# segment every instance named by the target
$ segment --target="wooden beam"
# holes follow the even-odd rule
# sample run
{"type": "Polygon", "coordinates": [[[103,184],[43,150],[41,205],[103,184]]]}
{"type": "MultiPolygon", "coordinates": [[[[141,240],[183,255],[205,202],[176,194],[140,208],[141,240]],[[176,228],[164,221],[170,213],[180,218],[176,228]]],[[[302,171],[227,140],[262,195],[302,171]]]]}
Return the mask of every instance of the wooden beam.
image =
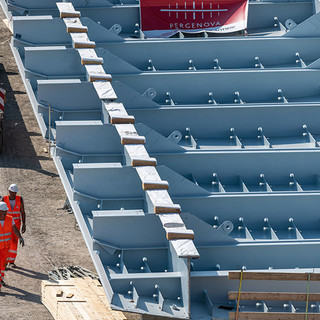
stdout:
{"type": "MultiPolygon", "coordinates": [[[[307,297],[307,293],[287,292],[241,292],[240,299],[243,300],[259,300],[284,301],[306,301],[307,297]]],[[[310,293],[309,296],[309,301],[320,301],[320,293],[310,293]]],[[[232,291],[228,293],[229,300],[237,300],[238,296],[238,292],[236,291],[232,291]]]]}
{"type": "Polygon", "coordinates": [[[76,41],[73,43],[73,47],[76,49],[87,48],[95,48],[96,46],[95,42],[91,41],[84,42],[76,41]]]}
{"type": "Polygon", "coordinates": [[[144,136],[138,136],[131,135],[133,136],[122,136],[121,139],[121,143],[122,145],[133,144],[145,144],[146,142],[146,140],[144,136]]]}
{"type": "Polygon", "coordinates": [[[79,49],[79,48],[84,49],[90,49],[95,48],[95,42],[90,40],[87,34],[85,33],[70,33],[71,39],[72,37],[73,46],[74,48],[79,49]]]}
{"type": "Polygon", "coordinates": [[[100,81],[110,81],[111,83],[112,79],[112,76],[108,74],[103,74],[105,75],[99,74],[89,74],[89,82],[100,81]]]}
{"type": "Polygon", "coordinates": [[[88,31],[87,27],[85,26],[78,25],[72,26],[68,26],[67,24],[67,33],[87,33],[88,31]]]}
{"type": "Polygon", "coordinates": [[[154,211],[156,214],[169,213],[181,213],[181,209],[180,205],[173,204],[171,205],[155,205],[154,207],[154,211]]]}
{"type": "Polygon", "coordinates": [[[169,185],[167,181],[156,181],[150,182],[144,181],[143,180],[142,185],[143,190],[158,190],[162,189],[163,190],[167,190],[169,189],[169,185]]]}
{"type": "Polygon", "coordinates": [[[101,58],[92,59],[88,58],[81,58],[81,65],[103,65],[103,59],[101,58]]]}
{"type": "Polygon", "coordinates": [[[74,11],[72,12],[60,12],[60,18],[80,18],[81,16],[81,15],[79,11],[74,11]]]}
{"type": "Polygon", "coordinates": [[[193,230],[189,230],[185,229],[184,230],[172,228],[168,228],[167,230],[166,228],[166,234],[167,240],[183,239],[187,239],[194,240],[194,234],[193,230]],[[170,230],[171,229],[173,230],[170,230]]]}
{"type": "Polygon", "coordinates": [[[128,115],[129,116],[122,115],[124,116],[114,116],[109,114],[111,124],[133,124],[135,123],[135,119],[134,116],[128,115]]]}
{"type": "Polygon", "coordinates": [[[99,82],[106,81],[112,81],[112,77],[110,74],[106,74],[102,66],[100,65],[85,65],[86,71],[90,82],[97,81],[101,81],[99,82]]]}
{"type": "Polygon", "coordinates": [[[144,158],[146,159],[140,158],[133,158],[131,161],[131,163],[132,167],[145,166],[154,166],[154,168],[157,164],[157,162],[155,158],[144,158]]]}
{"type": "MultiPolygon", "coordinates": [[[[238,316],[238,320],[305,320],[305,313],[296,313],[282,312],[284,313],[270,312],[265,313],[263,312],[239,312],[238,316]]],[[[320,320],[320,313],[308,313],[308,320],[320,320]]],[[[236,312],[229,312],[229,320],[235,320],[236,318],[236,312]]]]}
{"type": "MultiPolygon", "coordinates": [[[[274,272],[253,272],[247,271],[249,272],[243,272],[243,280],[270,280],[291,281],[307,281],[308,279],[308,273],[296,273],[274,272]]],[[[229,274],[228,279],[233,280],[239,280],[241,272],[236,271],[238,272],[229,272],[229,274]]],[[[310,281],[320,281],[320,274],[318,273],[310,273],[310,281]]]]}

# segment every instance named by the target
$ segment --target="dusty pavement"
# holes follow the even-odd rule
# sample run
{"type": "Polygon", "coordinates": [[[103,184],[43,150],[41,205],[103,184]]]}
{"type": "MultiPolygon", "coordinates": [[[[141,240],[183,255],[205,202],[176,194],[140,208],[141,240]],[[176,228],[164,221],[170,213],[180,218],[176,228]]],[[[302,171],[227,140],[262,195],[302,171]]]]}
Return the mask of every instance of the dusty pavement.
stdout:
{"type": "Polygon", "coordinates": [[[7,194],[7,187],[12,183],[18,184],[25,203],[27,219],[27,230],[24,237],[26,244],[24,248],[19,250],[17,261],[19,268],[7,270],[5,281],[9,285],[3,289],[4,294],[0,295],[0,320],[6,320],[53,320],[52,316],[41,303],[41,292],[40,287],[42,279],[47,279],[47,272],[55,266],[74,265],[80,265],[94,271],[90,257],[80,232],[75,229],[75,217],[60,209],[64,204],[66,196],[53,162],[44,151],[46,145],[41,135],[27,95],[9,46],[10,34],[2,21],[4,16],[0,8],[0,82],[7,92],[7,99],[5,107],[4,134],[5,147],[0,157],[0,195],[7,194]]]}

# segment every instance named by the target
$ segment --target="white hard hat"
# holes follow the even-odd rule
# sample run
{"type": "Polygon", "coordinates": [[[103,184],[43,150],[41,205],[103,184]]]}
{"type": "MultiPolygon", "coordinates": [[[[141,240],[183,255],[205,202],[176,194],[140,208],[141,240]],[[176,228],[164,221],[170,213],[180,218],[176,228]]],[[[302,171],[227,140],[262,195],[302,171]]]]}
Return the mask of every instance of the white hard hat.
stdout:
{"type": "Polygon", "coordinates": [[[0,202],[0,211],[7,211],[9,209],[6,203],[1,201],[0,202]]]}
{"type": "Polygon", "coordinates": [[[11,184],[8,189],[10,190],[8,191],[17,192],[18,192],[18,186],[15,184],[11,184]]]}

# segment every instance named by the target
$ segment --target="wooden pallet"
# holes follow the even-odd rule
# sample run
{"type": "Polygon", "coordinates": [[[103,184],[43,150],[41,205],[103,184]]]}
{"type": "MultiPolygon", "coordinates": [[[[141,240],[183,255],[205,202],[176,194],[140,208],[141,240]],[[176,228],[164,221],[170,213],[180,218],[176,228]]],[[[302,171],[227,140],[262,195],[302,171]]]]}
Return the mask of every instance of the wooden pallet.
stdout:
{"type": "Polygon", "coordinates": [[[62,280],[57,283],[46,281],[42,281],[42,302],[51,313],[55,320],[76,320],[80,319],[89,320],[125,320],[127,319],[122,312],[112,310],[107,299],[101,284],[97,280],[93,280],[90,278],[76,278],[68,280],[62,280]]]}

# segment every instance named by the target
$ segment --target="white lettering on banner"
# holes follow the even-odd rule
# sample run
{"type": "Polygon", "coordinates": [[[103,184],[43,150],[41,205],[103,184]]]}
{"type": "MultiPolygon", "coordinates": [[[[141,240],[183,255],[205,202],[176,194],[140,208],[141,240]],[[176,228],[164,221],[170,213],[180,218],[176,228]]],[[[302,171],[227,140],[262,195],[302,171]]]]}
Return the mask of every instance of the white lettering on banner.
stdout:
{"type": "Polygon", "coordinates": [[[215,21],[217,22],[213,22],[195,23],[184,23],[186,24],[180,23],[170,23],[170,29],[200,29],[212,27],[217,27],[221,25],[219,21],[215,21]]]}
{"type": "Polygon", "coordinates": [[[215,33],[220,33],[233,32],[243,30],[247,27],[248,0],[209,0],[205,1],[201,0],[140,0],[140,7],[141,29],[147,37],[169,37],[180,31],[188,33],[197,33],[203,30],[215,33]]]}

